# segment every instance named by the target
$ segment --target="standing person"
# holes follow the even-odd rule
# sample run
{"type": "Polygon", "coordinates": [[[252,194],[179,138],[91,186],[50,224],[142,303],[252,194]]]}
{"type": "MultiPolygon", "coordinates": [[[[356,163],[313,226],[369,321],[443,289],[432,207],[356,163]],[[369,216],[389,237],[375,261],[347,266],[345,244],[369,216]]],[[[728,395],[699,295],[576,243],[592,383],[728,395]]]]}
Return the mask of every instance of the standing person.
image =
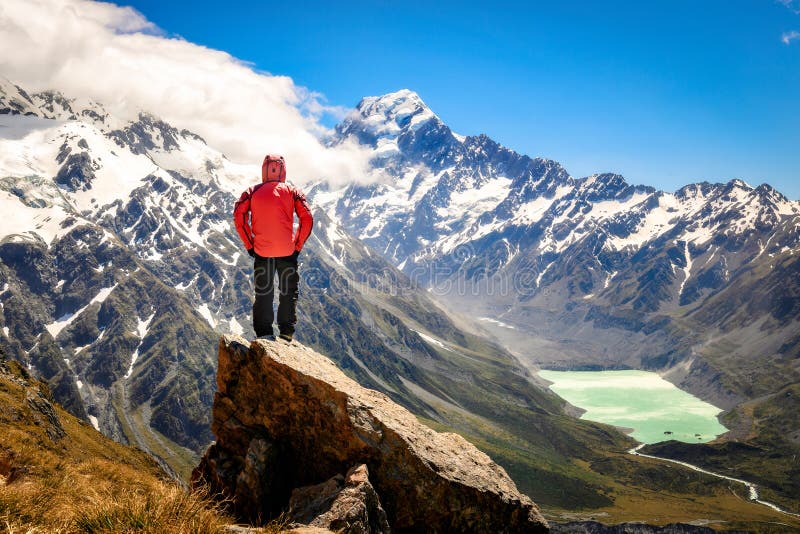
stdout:
{"type": "Polygon", "coordinates": [[[234,209],[234,219],[237,231],[249,255],[254,258],[255,298],[253,309],[253,325],[257,338],[269,338],[273,336],[273,322],[274,280],[277,272],[279,289],[279,303],[277,317],[280,338],[291,342],[295,331],[299,276],[298,269],[298,256],[311,232],[313,224],[313,218],[304,195],[299,189],[285,183],[286,167],[283,156],[267,155],[262,163],[262,183],[251,187],[242,194],[234,209]],[[299,225],[295,234],[293,228],[295,212],[299,219],[299,225]]]}

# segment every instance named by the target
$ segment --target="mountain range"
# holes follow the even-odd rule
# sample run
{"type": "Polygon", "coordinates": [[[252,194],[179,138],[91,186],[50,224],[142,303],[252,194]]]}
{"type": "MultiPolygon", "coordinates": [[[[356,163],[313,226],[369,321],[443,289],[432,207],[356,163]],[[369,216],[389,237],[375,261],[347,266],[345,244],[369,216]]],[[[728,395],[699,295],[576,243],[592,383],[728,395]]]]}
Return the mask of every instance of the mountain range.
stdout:
{"type": "MultiPolygon", "coordinates": [[[[315,189],[313,199],[352,234],[381,253],[422,286],[457,306],[467,302],[477,320],[482,320],[527,363],[574,368],[582,364],[604,367],[627,366],[662,369],[682,364],[689,370],[683,384],[706,394],[691,382],[704,382],[705,366],[724,367],[711,353],[721,342],[735,343],[737,365],[746,359],[780,355],[796,362],[785,370],[796,381],[798,348],[797,254],[800,250],[800,202],[789,200],[766,183],[754,188],[737,179],[721,184],[692,183],[673,193],[628,184],[622,176],[608,173],[574,179],[558,162],[516,154],[483,135],[464,137],[453,133],[412,91],[402,91],[377,98],[365,98],[337,128],[333,144],[352,138],[374,148],[374,159],[393,179],[381,184],[351,185],[333,190],[323,185],[315,189]],[[743,311],[737,303],[742,295],[751,303],[743,311]],[[537,340],[536,351],[522,351],[533,339],[537,340]],[[675,335],[664,334],[674,328],[681,330],[675,335]]],[[[727,376],[732,382],[719,385],[716,397],[727,409],[745,396],[762,392],[727,376]]]]}
{"type": "MultiPolygon", "coordinates": [[[[484,136],[464,137],[455,134],[411,91],[364,99],[325,141],[332,147],[350,138],[374,149],[373,165],[386,176],[380,183],[335,187],[318,181],[306,189],[315,209],[315,229],[301,257],[300,341],[333,358],[343,370],[364,385],[384,392],[433,426],[457,430],[486,451],[550,514],[585,508],[629,520],[635,496],[669,488],[658,500],[669,513],[710,509],[726,517],[739,512],[725,489],[696,475],[693,480],[625,453],[633,441],[609,427],[581,420],[534,375],[538,366],[573,369],[633,367],[660,370],[679,385],[729,410],[726,422],[749,447],[734,468],[763,470],[765,448],[781,450],[769,465],[786,473],[769,481],[778,501],[794,505],[798,496],[790,453],[798,448],[800,435],[778,431],[776,420],[791,426],[797,395],[774,401],[798,384],[798,250],[800,206],[764,184],[754,189],[742,182],[690,185],[672,194],[627,184],[621,176],[606,174],[574,179],[556,162],[516,154],[484,136]]],[[[234,164],[200,137],[143,112],[131,122],[111,116],[100,103],[68,98],[56,92],[32,94],[8,81],[0,82],[0,349],[49,383],[58,402],[115,440],[140,446],[179,476],[185,476],[212,438],[209,428],[216,362],[211,357],[217,331],[251,335],[252,266],[232,228],[231,213],[237,195],[256,180],[257,167],[234,164]]],[[[710,444],[708,458],[719,452],[710,444]]]]}

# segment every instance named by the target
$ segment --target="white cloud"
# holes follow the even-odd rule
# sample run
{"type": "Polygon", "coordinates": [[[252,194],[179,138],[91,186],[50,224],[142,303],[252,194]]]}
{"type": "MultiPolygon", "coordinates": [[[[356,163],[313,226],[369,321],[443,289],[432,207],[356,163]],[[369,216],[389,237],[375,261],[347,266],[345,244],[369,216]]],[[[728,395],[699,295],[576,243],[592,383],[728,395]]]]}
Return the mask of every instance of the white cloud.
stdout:
{"type": "Polygon", "coordinates": [[[792,31],[788,32],[784,32],[781,37],[781,41],[786,45],[790,45],[793,40],[800,38],[800,32],[796,31],[792,31]]]}
{"type": "Polygon", "coordinates": [[[782,5],[796,14],[800,14],[800,0],[776,0],[776,2],[782,5]]]}
{"type": "Polygon", "coordinates": [[[84,0],[3,0],[0,4],[0,74],[31,91],[57,89],[69,97],[87,97],[102,103],[114,114],[130,119],[144,109],[181,128],[187,128],[199,134],[212,146],[221,150],[233,161],[258,165],[265,153],[281,153],[286,156],[290,179],[297,182],[326,179],[336,182],[373,179],[367,169],[369,154],[363,147],[352,144],[331,149],[322,145],[317,139],[325,130],[318,120],[323,113],[342,114],[342,109],[328,106],[320,95],[294,84],[292,78],[256,72],[247,64],[225,53],[165,35],[142,15],[131,8],[84,0]]]}

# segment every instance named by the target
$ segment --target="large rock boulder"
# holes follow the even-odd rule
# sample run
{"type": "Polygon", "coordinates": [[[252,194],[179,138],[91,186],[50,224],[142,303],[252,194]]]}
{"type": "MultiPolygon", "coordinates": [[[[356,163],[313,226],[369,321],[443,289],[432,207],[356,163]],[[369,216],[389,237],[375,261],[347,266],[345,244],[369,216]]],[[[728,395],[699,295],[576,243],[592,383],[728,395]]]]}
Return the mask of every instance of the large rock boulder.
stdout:
{"type": "Polygon", "coordinates": [[[348,486],[355,489],[362,481],[374,487],[393,531],[456,532],[548,532],[548,525],[529,498],[521,494],[503,469],[459,435],[434,431],[419,422],[410,412],[391,401],[386,395],[364,388],[341,372],[332,361],[301,344],[261,340],[249,344],[240,337],[225,336],[220,340],[216,395],[214,402],[212,430],[217,438],[193,473],[194,484],[207,484],[213,492],[230,501],[234,512],[240,519],[252,522],[268,519],[287,509],[293,489],[321,484],[345,473],[356,476],[348,486]],[[360,474],[350,468],[366,464],[367,468],[360,474]]]}

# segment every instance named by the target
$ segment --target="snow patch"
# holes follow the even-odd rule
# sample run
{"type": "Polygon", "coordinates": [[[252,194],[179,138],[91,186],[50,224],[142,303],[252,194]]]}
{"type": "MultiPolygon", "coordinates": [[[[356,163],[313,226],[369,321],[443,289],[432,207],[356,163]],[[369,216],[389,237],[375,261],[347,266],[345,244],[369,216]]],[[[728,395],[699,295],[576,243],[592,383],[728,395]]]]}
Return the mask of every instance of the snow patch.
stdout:
{"type": "Polygon", "coordinates": [[[454,352],[453,350],[437,339],[433,337],[416,330],[412,330],[415,332],[425,341],[429,343],[449,351],[454,352]]]}
{"type": "Polygon", "coordinates": [[[615,271],[609,274],[604,282],[604,289],[607,289],[609,286],[612,279],[615,278],[619,271],[615,271]]]}
{"type": "Polygon", "coordinates": [[[644,193],[636,193],[624,200],[611,200],[596,202],[593,204],[589,216],[593,219],[603,219],[621,213],[625,213],[629,211],[635,206],[651,195],[644,193]]]}
{"type": "Polygon", "coordinates": [[[614,250],[621,250],[627,247],[638,249],[645,243],[659,236],[671,228],[674,220],[682,214],[678,210],[680,204],[675,196],[670,194],[665,194],[658,199],[658,206],[647,212],[630,234],[625,237],[610,237],[607,242],[614,250]]]}
{"type": "Polygon", "coordinates": [[[479,317],[478,320],[479,320],[492,323],[504,328],[511,329],[516,329],[516,327],[500,321],[496,319],[485,317],[479,317]]]}
{"type": "Polygon", "coordinates": [[[679,297],[682,296],[684,288],[686,283],[689,279],[691,275],[691,270],[693,262],[689,249],[689,245],[688,242],[684,242],[684,253],[686,262],[686,266],[684,268],[684,278],[681,283],[679,290],[679,297]]]}
{"type": "Polygon", "coordinates": [[[212,329],[216,329],[216,323],[210,310],[207,304],[203,304],[197,308],[198,313],[208,322],[212,329]]]}
{"type": "Polygon", "coordinates": [[[187,282],[178,284],[175,288],[180,291],[184,291],[196,281],[199,275],[200,274],[196,274],[195,276],[191,278],[192,279],[187,282]]]}
{"type": "Polygon", "coordinates": [[[124,376],[124,379],[128,379],[132,375],[134,366],[139,356],[139,351],[148,332],[151,323],[155,315],[154,311],[147,319],[143,320],[141,318],[137,318],[137,326],[136,333],[140,340],[140,341],[132,355],[128,371],[124,376]]]}
{"type": "Polygon", "coordinates": [[[514,222],[518,224],[532,224],[538,222],[542,217],[558,198],[557,196],[552,198],[540,197],[521,205],[515,213],[514,222]]]}
{"type": "Polygon", "coordinates": [[[537,288],[541,286],[541,281],[547,272],[555,263],[555,261],[553,261],[545,267],[545,269],[540,272],[537,277],[536,282],[536,286],[537,288]]]}
{"type": "Polygon", "coordinates": [[[468,188],[462,191],[451,192],[449,206],[437,209],[437,215],[444,218],[469,216],[474,219],[481,214],[492,210],[507,196],[512,180],[505,177],[500,177],[488,181],[478,188],[468,188]]]}
{"type": "Polygon", "coordinates": [[[706,225],[705,227],[697,224],[694,229],[685,232],[681,237],[684,241],[696,244],[700,246],[710,241],[714,238],[714,229],[706,225]]]}
{"type": "Polygon", "coordinates": [[[229,321],[229,327],[231,332],[237,335],[244,335],[244,328],[240,322],[233,316],[229,321]]]}
{"type": "Polygon", "coordinates": [[[159,261],[163,258],[163,254],[159,253],[155,248],[150,248],[146,253],[142,255],[142,259],[146,261],[159,261]]]}
{"type": "MultiPolygon", "coordinates": [[[[24,236],[37,235],[49,245],[58,237],[65,234],[77,224],[78,220],[73,224],[63,228],[61,223],[66,220],[70,213],[64,206],[51,204],[40,207],[32,207],[24,203],[16,196],[6,191],[0,191],[0,213],[11,214],[15,215],[0,217],[0,237],[18,235],[24,240],[24,236]]],[[[0,143],[0,153],[3,147],[0,143]]],[[[2,168],[2,162],[0,162],[0,168],[2,168]]]]}
{"type": "Polygon", "coordinates": [[[136,332],[139,338],[143,340],[147,334],[150,325],[155,315],[154,311],[147,319],[143,321],[139,318],[137,318],[137,328],[136,332]]]}
{"type": "Polygon", "coordinates": [[[44,326],[50,334],[55,339],[61,331],[70,324],[90,306],[95,303],[103,303],[118,285],[116,282],[113,286],[101,289],[99,293],[85,306],[75,312],[65,314],[54,322],[44,326]]]}

